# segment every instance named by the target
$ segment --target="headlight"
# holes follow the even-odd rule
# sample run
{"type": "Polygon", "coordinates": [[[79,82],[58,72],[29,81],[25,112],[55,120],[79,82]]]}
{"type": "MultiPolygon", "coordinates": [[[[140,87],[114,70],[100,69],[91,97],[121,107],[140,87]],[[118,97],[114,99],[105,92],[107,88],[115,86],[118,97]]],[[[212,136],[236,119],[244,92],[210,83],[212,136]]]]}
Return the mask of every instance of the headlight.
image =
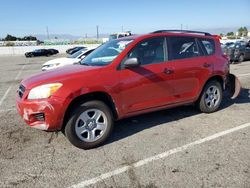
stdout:
{"type": "Polygon", "coordinates": [[[35,87],[36,88],[31,89],[30,93],[29,91],[28,99],[41,99],[48,98],[59,89],[62,85],[61,83],[53,83],[51,84],[47,84],[35,87]]]}

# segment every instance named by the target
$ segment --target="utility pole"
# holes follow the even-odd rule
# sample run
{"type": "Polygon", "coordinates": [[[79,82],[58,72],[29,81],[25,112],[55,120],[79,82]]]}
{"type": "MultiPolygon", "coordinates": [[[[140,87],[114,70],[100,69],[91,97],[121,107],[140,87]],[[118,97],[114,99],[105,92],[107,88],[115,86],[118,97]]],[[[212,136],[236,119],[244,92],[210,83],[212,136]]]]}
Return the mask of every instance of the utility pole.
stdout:
{"type": "Polygon", "coordinates": [[[46,26],[47,38],[47,39],[51,38],[49,36],[49,31],[48,26],[46,26]]]}
{"type": "Polygon", "coordinates": [[[84,41],[86,42],[88,37],[87,34],[88,33],[85,33],[85,37],[84,41]]]}
{"type": "Polygon", "coordinates": [[[99,26],[97,24],[96,28],[97,36],[97,42],[99,39],[99,26]]]}

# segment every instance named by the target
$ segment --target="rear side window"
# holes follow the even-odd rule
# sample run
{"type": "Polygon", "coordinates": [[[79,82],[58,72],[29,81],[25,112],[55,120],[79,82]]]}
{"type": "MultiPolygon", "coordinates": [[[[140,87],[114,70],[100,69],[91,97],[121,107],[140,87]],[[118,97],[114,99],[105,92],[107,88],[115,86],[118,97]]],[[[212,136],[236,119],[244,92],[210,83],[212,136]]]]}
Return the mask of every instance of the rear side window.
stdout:
{"type": "Polygon", "coordinates": [[[215,53],[215,45],[214,40],[210,39],[199,39],[201,42],[207,54],[207,55],[211,55],[215,53]]]}
{"type": "Polygon", "coordinates": [[[191,37],[169,37],[168,41],[169,55],[169,59],[171,60],[180,59],[191,58],[195,57],[200,56],[200,55],[197,44],[195,38],[191,37]]]}

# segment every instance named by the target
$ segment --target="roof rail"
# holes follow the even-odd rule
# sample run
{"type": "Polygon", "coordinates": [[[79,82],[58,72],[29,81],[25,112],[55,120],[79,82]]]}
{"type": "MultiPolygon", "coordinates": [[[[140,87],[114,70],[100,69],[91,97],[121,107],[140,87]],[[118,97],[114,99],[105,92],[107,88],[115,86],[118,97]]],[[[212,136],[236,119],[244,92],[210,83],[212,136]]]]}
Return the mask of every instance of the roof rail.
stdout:
{"type": "Polygon", "coordinates": [[[158,30],[151,33],[162,33],[166,32],[181,33],[189,33],[200,34],[204,34],[206,36],[212,36],[210,33],[206,32],[197,31],[185,30],[158,30]]]}

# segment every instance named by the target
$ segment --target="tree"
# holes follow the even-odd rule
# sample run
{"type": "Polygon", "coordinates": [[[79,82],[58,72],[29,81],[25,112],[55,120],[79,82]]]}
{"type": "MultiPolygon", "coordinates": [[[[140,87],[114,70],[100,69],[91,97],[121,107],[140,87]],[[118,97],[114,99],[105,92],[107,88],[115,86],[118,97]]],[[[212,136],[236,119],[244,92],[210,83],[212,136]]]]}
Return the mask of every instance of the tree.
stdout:
{"type": "Polygon", "coordinates": [[[220,36],[223,37],[225,35],[222,33],[220,33],[220,36]]]}
{"type": "Polygon", "coordinates": [[[13,36],[8,34],[4,39],[4,41],[18,41],[16,40],[23,41],[37,41],[37,38],[36,37],[29,35],[31,36],[26,36],[22,38],[13,36]]]}
{"type": "Polygon", "coordinates": [[[248,29],[245,27],[243,28],[244,30],[243,36],[247,36],[248,32],[248,29]]]}
{"type": "Polygon", "coordinates": [[[16,37],[8,34],[7,35],[4,40],[7,41],[16,41],[18,39],[16,37]]]}
{"type": "Polygon", "coordinates": [[[248,32],[248,29],[245,27],[240,27],[238,30],[238,36],[247,36],[248,32]]]}
{"type": "Polygon", "coordinates": [[[27,41],[36,41],[38,39],[36,37],[29,35],[31,36],[26,36],[22,38],[22,40],[27,41]]]}
{"type": "Polygon", "coordinates": [[[227,36],[234,36],[234,32],[229,32],[228,31],[227,36]]]}

